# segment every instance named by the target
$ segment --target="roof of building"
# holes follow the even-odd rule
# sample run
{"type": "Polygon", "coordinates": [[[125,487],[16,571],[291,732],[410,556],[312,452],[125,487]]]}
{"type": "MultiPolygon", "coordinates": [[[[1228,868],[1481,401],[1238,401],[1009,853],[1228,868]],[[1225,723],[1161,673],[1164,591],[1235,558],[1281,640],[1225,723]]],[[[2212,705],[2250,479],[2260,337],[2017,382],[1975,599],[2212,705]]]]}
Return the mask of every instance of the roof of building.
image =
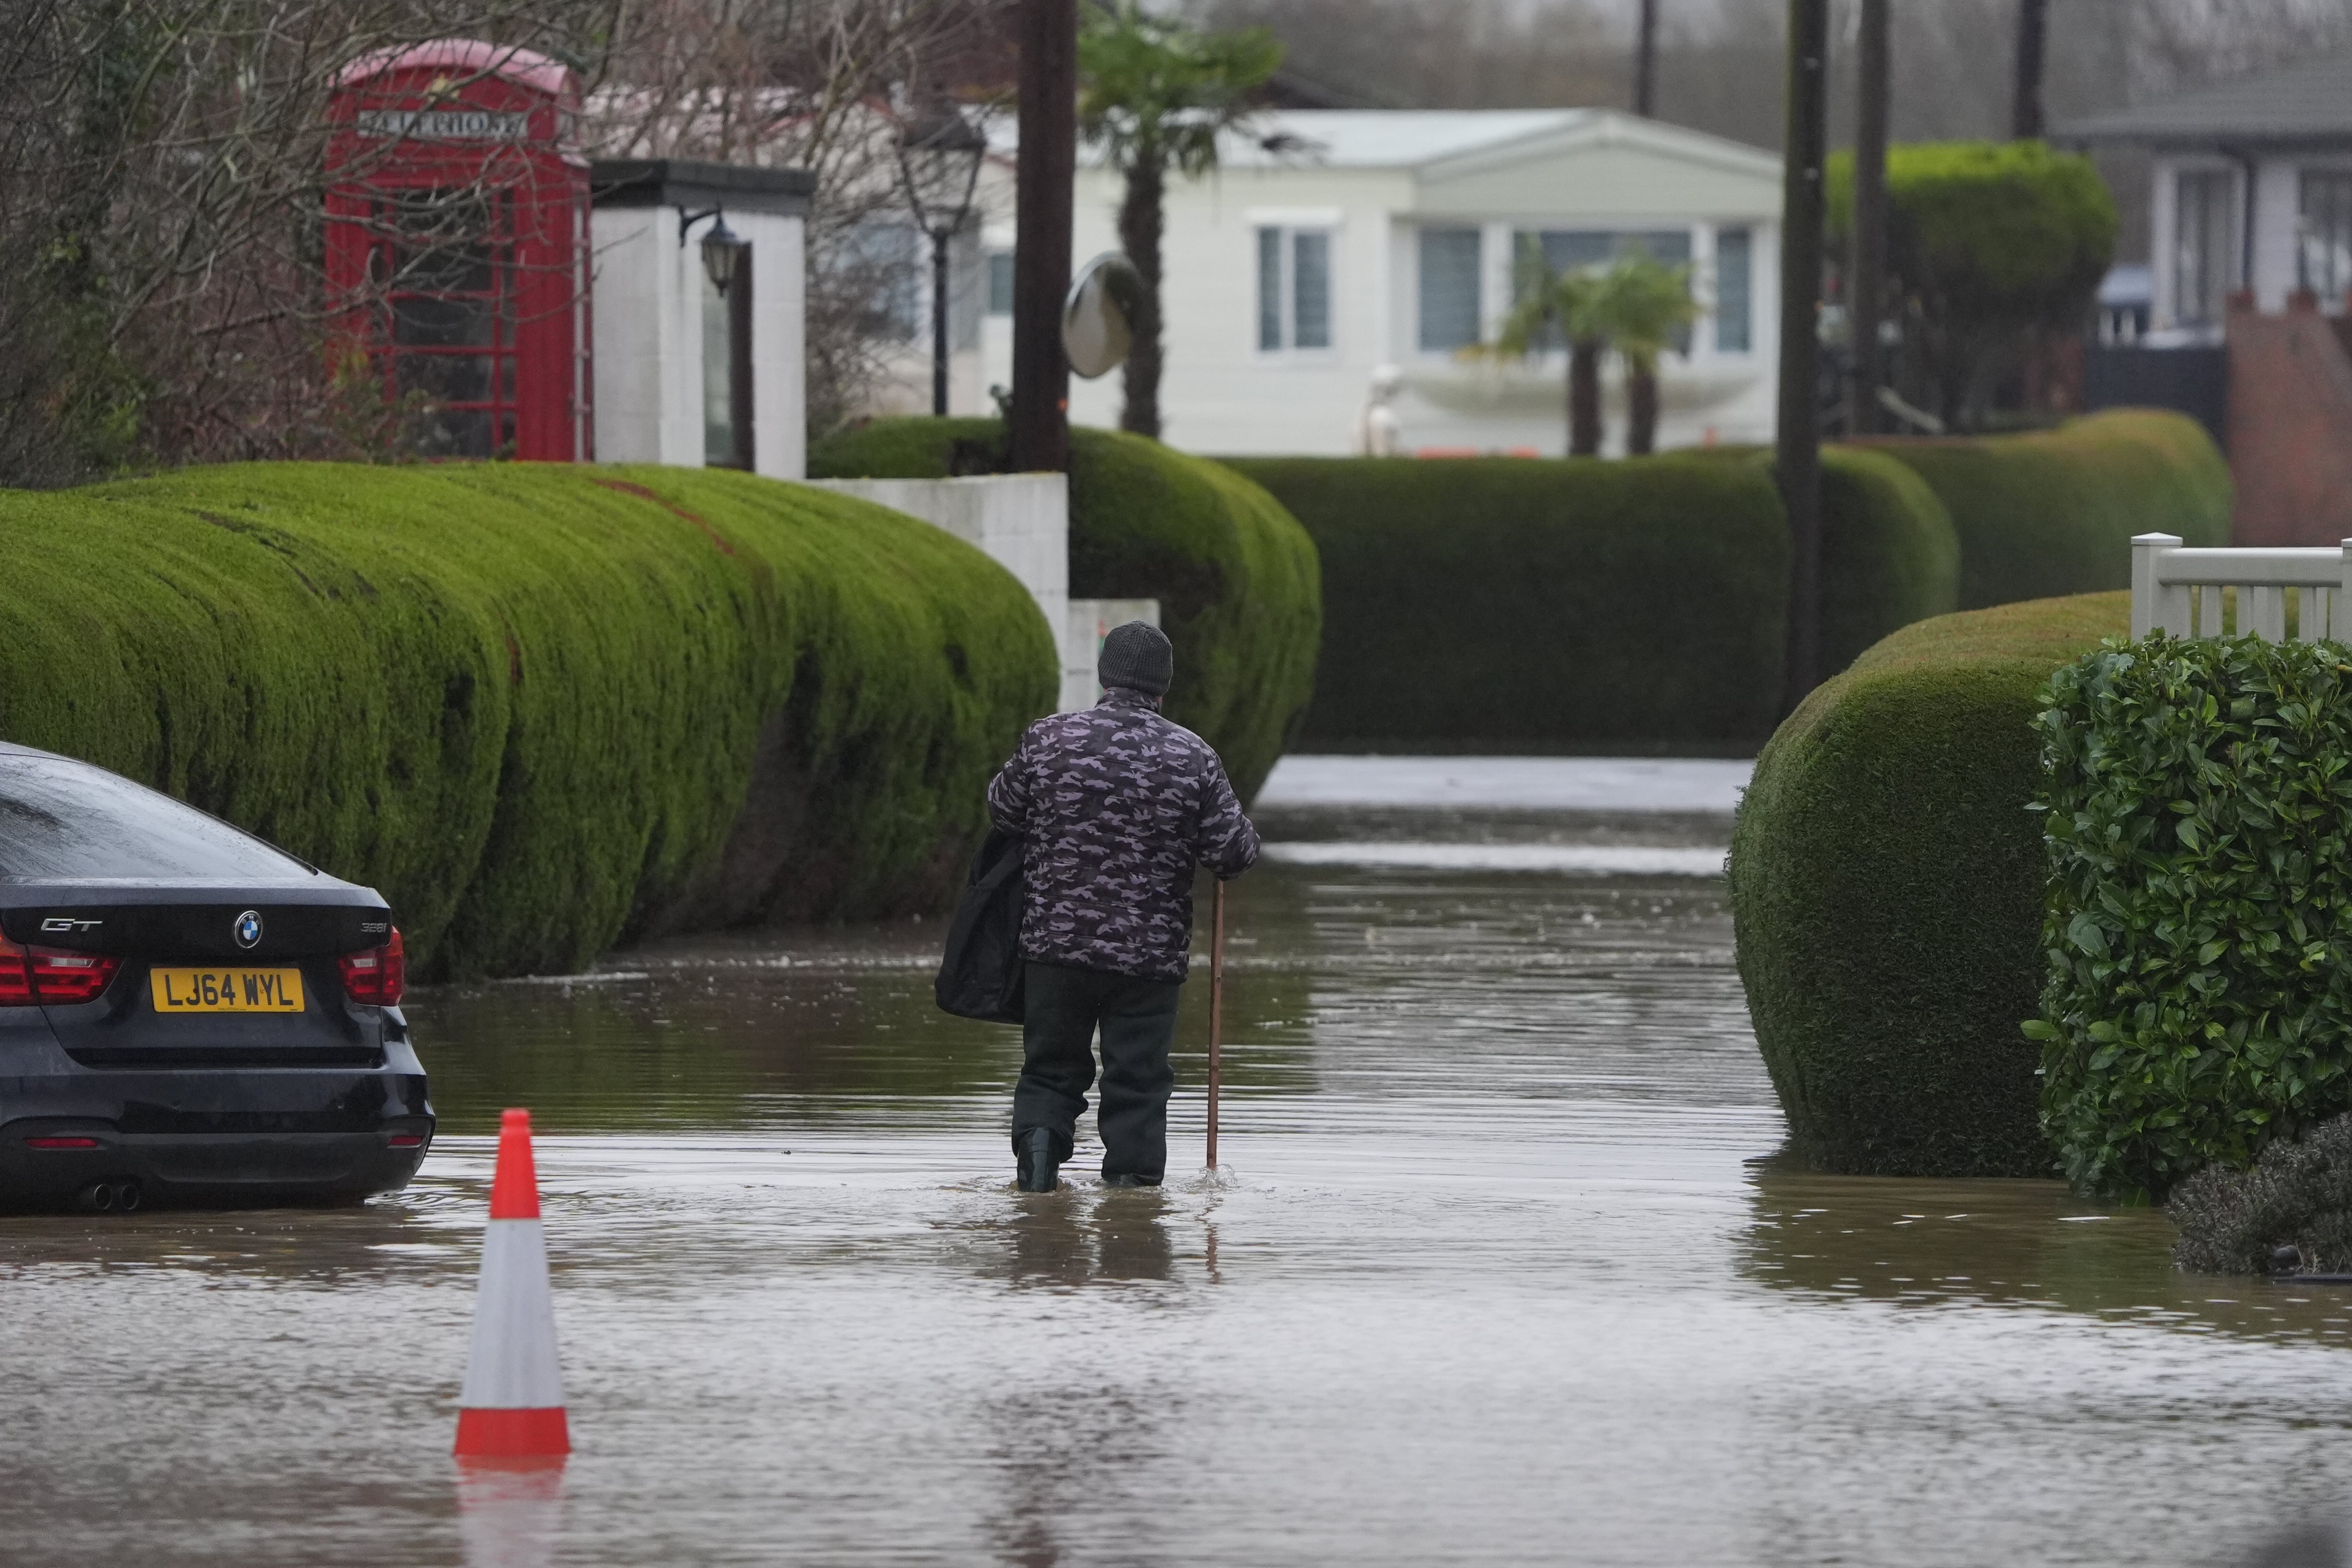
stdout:
{"type": "Polygon", "coordinates": [[[496,44],[478,39],[443,38],[412,46],[381,49],[359,56],[336,72],[335,86],[346,89],[383,75],[414,70],[433,70],[465,77],[493,75],[518,81],[551,96],[562,96],[572,88],[574,79],[569,67],[549,56],[516,46],[496,44]]]}
{"type": "Polygon", "coordinates": [[[797,168],[741,165],[703,161],[614,159],[594,161],[590,166],[591,196],[593,206],[675,206],[684,209],[728,208],[795,216],[805,214],[816,183],[813,172],[797,168]]]}
{"type": "Polygon", "coordinates": [[[2077,142],[2140,141],[2157,142],[2352,142],[2352,52],[2311,60],[2278,72],[2253,76],[2114,113],[2074,121],[2053,129],[2051,140],[2077,142]]]}
{"type": "MultiPolygon", "coordinates": [[[[1335,169],[1444,171],[1447,166],[1504,162],[1590,143],[1624,143],[1675,156],[1694,157],[1777,180],[1781,163],[1773,153],[1715,135],[1608,109],[1549,109],[1542,110],[1301,110],[1267,111],[1255,118],[1251,135],[1228,138],[1220,157],[1227,168],[1299,166],[1335,169]]],[[[992,145],[1003,153],[1017,149],[1016,127],[1009,118],[992,132],[992,145]]],[[[1083,148],[1081,161],[1094,161],[1083,148]]]]}
{"type": "Polygon", "coordinates": [[[1229,152],[1225,161],[1240,166],[1295,161],[1302,157],[1325,167],[1412,168],[1466,153],[1487,150],[1546,132],[1570,130],[1597,111],[1575,110],[1288,110],[1262,117],[1261,142],[1229,152]],[[1295,143],[1290,152],[1267,150],[1263,141],[1275,139],[1278,147],[1295,143]]]}

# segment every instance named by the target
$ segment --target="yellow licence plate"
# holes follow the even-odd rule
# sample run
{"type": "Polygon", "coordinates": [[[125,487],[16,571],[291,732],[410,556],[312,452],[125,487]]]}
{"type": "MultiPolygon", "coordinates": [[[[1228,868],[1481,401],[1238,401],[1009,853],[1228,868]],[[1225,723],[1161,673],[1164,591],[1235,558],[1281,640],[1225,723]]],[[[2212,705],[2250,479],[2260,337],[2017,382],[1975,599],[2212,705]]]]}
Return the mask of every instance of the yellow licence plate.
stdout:
{"type": "Polygon", "coordinates": [[[305,1007],[300,971],[294,968],[243,969],[159,967],[151,971],[151,987],[154,1008],[160,1013],[228,1013],[246,1012],[299,1013],[305,1007]]]}

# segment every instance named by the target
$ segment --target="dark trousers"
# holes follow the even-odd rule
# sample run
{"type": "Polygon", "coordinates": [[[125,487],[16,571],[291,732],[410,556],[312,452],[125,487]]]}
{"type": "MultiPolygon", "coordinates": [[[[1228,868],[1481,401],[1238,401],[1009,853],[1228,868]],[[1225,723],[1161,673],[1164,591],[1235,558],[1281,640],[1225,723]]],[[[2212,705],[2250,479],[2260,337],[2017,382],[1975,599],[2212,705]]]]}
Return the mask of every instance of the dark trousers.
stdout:
{"type": "Polygon", "coordinates": [[[1098,1026],[1102,1040],[1102,1082],[1098,1123],[1105,1146],[1103,1175],[1131,1174],[1155,1183],[1165,1174],[1166,1112],[1174,1080],[1170,1053],[1180,1005],[1181,984],[1028,961],[1024,970],[1024,1063],[1013,1095],[1013,1136],[1016,1151],[1022,1135],[1039,1127],[1052,1130],[1060,1158],[1071,1153],[1076,1120],[1087,1108],[1086,1094],[1096,1078],[1092,1041],[1098,1026]]]}

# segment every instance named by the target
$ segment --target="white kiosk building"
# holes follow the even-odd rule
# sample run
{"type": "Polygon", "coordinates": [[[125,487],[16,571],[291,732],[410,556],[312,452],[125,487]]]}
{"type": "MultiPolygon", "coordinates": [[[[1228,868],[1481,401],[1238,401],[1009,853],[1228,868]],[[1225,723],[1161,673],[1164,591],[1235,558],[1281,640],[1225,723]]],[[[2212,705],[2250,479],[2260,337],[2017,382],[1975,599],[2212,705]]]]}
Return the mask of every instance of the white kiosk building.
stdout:
{"type": "Polygon", "coordinates": [[[798,479],[805,474],[804,352],[805,216],[814,178],[805,171],[678,160],[608,160],[591,165],[594,447],[598,460],[738,468],[773,478],[798,479]]]}

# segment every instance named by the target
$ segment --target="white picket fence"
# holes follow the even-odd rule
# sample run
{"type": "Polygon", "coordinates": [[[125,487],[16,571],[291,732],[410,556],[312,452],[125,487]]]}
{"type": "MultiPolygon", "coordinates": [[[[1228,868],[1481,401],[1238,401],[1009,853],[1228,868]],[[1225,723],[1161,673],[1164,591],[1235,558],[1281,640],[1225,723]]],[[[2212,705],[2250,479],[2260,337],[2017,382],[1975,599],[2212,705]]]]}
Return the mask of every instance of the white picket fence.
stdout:
{"type": "Polygon", "coordinates": [[[2179,536],[2153,533],[2133,538],[2131,632],[2135,638],[2158,629],[2186,638],[2251,633],[2277,643],[2287,640],[2291,606],[2297,638],[2352,641],[2352,539],[2336,548],[2278,547],[2184,548],[2179,536]],[[2233,614],[2224,605],[2226,589],[2235,589],[2233,614]]]}

